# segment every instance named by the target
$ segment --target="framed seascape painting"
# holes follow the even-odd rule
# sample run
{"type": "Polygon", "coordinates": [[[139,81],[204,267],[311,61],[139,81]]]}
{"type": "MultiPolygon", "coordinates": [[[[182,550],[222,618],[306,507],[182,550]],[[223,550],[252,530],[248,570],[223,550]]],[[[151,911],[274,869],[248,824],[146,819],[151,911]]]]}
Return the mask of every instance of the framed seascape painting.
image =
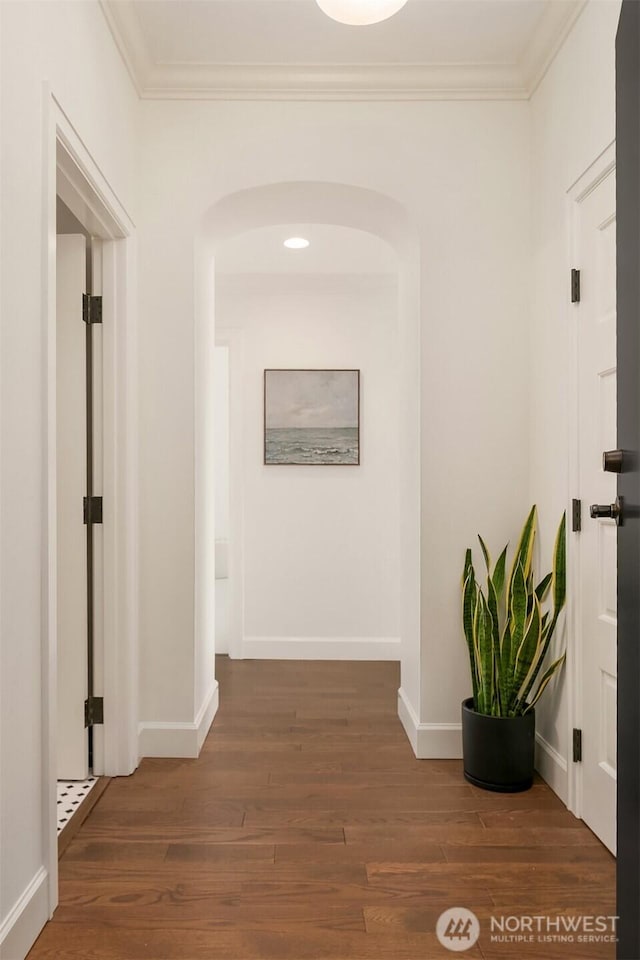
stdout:
{"type": "Polygon", "coordinates": [[[264,373],[264,461],[266,465],[360,465],[360,370],[348,370],[266,369],[264,373]]]}

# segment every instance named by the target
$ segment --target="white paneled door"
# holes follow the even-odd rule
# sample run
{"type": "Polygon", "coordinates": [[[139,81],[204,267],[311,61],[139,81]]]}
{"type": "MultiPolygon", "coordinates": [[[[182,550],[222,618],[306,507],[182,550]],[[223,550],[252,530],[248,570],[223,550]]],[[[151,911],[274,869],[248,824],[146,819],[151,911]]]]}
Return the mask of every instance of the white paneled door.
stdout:
{"type": "Polygon", "coordinates": [[[616,500],[616,475],[603,470],[603,452],[616,449],[616,268],[615,169],[611,169],[578,202],[577,238],[580,272],[580,300],[577,313],[578,365],[579,482],[583,508],[582,531],[574,538],[578,552],[579,584],[578,642],[581,665],[578,695],[582,717],[582,817],[608,848],[615,853],[616,837],[616,702],[617,680],[617,528],[615,517],[591,517],[591,504],[606,508],[616,500]]]}
{"type": "Polygon", "coordinates": [[[82,314],[82,299],[86,284],[86,243],[83,235],[57,236],[56,378],[57,502],[57,759],[58,779],[85,780],[88,775],[88,735],[84,720],[84,704],[87,697],[88,678],[87,655],[87,539],[83,516],[83,498],[86,492],[87,463],[86,418],[86,375],[85,332],[82,314]]]}

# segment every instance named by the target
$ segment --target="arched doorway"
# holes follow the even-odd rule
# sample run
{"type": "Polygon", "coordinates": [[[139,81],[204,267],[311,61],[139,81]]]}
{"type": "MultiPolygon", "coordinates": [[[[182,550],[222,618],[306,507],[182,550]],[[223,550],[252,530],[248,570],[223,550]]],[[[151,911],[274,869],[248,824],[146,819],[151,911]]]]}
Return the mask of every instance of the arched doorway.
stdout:
{"type": "Polygon", "coordinates": [[[399,420],[400,532],[401,686],[405,700],[414,705],[420,703],[420,325],[419,242],[406,210],[387,196],[355,186],[334,183],[297,181],[259,186],[240,191],[218,200],[204,215],[196,242],[195,279],[195,600],[196,681],[204,696],[214,656],[215,621],[212,585],[215,577],[215,537],[213,499],[213,361],[215,345],[215,250],[227,239],[257,228],[295,222],[339,225],[375,234],[393,248],[398,259],[399,420]]]}

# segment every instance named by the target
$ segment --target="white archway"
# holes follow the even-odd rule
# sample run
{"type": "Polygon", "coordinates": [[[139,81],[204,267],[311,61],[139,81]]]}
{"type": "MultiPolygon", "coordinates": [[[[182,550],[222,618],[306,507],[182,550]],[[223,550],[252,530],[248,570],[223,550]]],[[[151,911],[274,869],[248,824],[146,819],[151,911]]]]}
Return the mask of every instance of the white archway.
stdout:
{"type": "Polygon", "coordinates": [[[296,181],[255,186],[226,196],[213,205],[204,215],[195,248],[195,609],[196,686],[201,683],[203,698],[214,653],[215,615],[213,598],[214,566],[213,465],[213,362],[215,342],[215,253],[220,244],[233,237],[258,228],[291,223],[318,223],[352,228],[374,234],[393,247],[398,259],[398,289],[400,396],[399,438],[400,454],[401,646],[401,684],[407,700],[417,705],[420,701],[420,353],[420,256],[418,235],[405,208],[389,197],[367,189],[340,183],[296,181]]]}

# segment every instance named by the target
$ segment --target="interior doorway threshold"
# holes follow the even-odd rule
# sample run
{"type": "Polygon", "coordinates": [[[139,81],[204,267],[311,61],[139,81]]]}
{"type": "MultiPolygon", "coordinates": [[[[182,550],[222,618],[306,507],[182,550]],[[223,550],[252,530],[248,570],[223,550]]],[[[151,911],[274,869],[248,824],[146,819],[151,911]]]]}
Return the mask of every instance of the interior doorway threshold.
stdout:
{"type": "Polygon", "coordinates": [[[57,788],[57,821],[58,843],[58,858],[62,855],[82,824],[104,792],[110,781],[110,777],[91,777],[83,781],[58,781],[57,788]]]}

